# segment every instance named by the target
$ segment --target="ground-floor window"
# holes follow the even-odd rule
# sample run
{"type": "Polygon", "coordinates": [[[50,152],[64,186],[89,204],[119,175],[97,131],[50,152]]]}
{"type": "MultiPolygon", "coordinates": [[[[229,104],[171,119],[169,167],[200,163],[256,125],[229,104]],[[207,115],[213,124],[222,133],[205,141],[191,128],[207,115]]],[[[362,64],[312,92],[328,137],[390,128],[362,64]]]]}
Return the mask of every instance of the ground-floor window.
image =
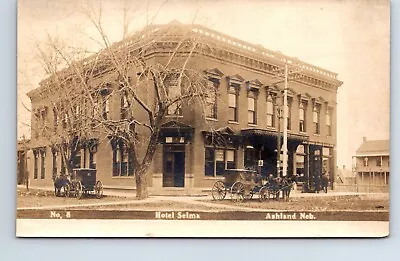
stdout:
{"type": "Polygon", "coordinates": [[[212,176],[223,175],[225,169],[232,169],[236,168],[236,149],[217,148],[205,147],[205,176],[212,176]]]}
{"type": "Polygon", "coordinates": [[[52,177],[54,181],[57,175],[57,151],[53,150],[52,153],[52,163],[53,167],[52,172],[52,177]]]}
{"type": "Polygon", "coordinates": [[[41,179],[45,179],[45,157],[46,155],[44,151],[43,150],[40,154],[42,155],[40,155],[41,157],[41,179]]]}
{"type": "Polygon", "coordinates": [[[133,166],[132,157],[131,153],[127,147],[121,142],[122,143],[117,143],[113,148],[113,176],[133,176],[133,166]]]}
{"type": "Polygon", "coordinates": [[[246,148],[244,152],[244,165],[245,169],[251,169],[256,170],[257,166],[256,167],[256,162],[257,158],[256,157],[256,153],[254,149],[255,148],[246,148]]]}
{"type": "Polygon", "coordinates": [[[96,169],[96,152],[89,152],[89,168],[92,169],[96,169]]]}
{"type": "Polygon", "coordinates": [[[34,174],[33,178],[36,179],[38,178],[38,162],[39,154],[38,152],[34,152],[34,174]]]}
{"type": "Polygon", "coordinates": [[[72,162],[73,168],[81,168],[81,157],[82,157],[80,149],[78,151],[77,149],[72,157],[72,162]]]}

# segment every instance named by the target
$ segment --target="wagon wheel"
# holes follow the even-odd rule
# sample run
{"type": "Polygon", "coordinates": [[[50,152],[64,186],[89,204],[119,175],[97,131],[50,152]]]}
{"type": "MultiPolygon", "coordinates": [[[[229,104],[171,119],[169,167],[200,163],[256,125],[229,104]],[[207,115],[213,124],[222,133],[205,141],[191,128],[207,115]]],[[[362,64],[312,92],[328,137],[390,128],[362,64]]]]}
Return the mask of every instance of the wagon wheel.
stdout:
{"type": "Polygon", "coordinates": [[[97,181],[94,188],[96,196],[96,198],[100,199],[101,197],[102,199],[103,193],[103,185],[101,181],[97,181]]]}
{"type": "Polygon", "coordinates": [[[82,198],[83,194],[83,187],[80,181],[79,181],[75,183],[75,193],[77,198],[80,199],[82,198]]]}
{"type": "Polygon", "coordinates": [[[221,181],[216,181],[213,186],[212,189],[212,196],[214,200],[222,200],[224,199],[226,195],[226,191],[224,183],[221,181]]]}
{"type": "Polygon", "coordinates": [[[60,195],[60,188],[57,188],[55,185],[54,187],[54,193],[56,197],[59,197],[60,195]]]}
{"type": "Polygon", "coordinates": [[[259,200],[261,201],[265,201],[269,199],[269,195],[270,195],[269,191],[267,187],[264,186],[260,188],[259,193],[259,200]]]}
{"type": "Polygon", "coordinates": [[[69,197],[70,195],[70,190],[71,192],[70,186],[67,182],[66,184],[62,186],[64,197],[69,197]]]}
{"type": "Polygon", "coordinates": [[[231,190],[231,199],[234,201],[242,201],[244,198],[245,191],[245,187],[244,187],[243,183],[239,182],[236,182],[232,185],[231,190]]]}

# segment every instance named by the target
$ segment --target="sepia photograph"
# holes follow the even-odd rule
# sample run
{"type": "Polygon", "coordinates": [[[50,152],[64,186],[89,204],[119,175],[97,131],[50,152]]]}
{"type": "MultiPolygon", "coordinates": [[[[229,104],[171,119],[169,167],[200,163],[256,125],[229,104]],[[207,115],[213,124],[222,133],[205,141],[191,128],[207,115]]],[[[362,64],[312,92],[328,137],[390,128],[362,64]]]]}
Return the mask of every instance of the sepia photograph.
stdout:
{"type": "Polygon", "coordinates": [[[386,0],[314,0],[310,1],[180,0],[18,0],[17,41],[17,146],[16,237],[141,237],[180,238],[357,237],[385,237],[389,235],[390,142],[390,2],[386,0]]]}

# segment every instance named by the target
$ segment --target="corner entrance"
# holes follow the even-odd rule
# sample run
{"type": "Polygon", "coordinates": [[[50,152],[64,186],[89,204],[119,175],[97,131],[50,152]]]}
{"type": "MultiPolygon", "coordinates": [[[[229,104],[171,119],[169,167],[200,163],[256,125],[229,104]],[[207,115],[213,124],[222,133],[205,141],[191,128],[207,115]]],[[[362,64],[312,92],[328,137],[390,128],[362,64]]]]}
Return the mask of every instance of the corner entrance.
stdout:
{"type": "Polygon", "coordinates": [[[163,155],[163,187],[184,187],[185,167],[185,149],[184,145],[165,145],[163,155]]]}

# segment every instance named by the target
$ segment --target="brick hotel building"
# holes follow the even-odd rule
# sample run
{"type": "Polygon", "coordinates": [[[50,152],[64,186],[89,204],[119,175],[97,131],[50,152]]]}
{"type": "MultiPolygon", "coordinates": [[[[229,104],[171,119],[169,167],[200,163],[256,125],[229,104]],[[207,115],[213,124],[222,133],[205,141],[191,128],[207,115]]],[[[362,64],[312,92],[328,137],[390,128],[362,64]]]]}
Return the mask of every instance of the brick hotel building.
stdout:
{"type": "MultiPolygon", "coordinates": [[[[334,182],[336,155],[336,111],[337,90],[343,83],[337,79],[337,74],[304,62],[223,34],[199,25],[185,25],[175,21],[165,25],[150,25],[122,43],[122,48],[134,48],[142,41],[152,42],[154,46],[142,55],[147,63],[165,63],[177,40],[183,35],[191,35],[204,44],[212,47],[209,52],[195,52],[187,66],[206,75],[209,87],[215,95],[207,98],[206,102],[200,101],[189,104],[183,102],[181,109],[174,115],[167,116],[161,130],[158,147],[151,168],[151,176],[148,184],[150,193],[173,191],[191,192],[210,188],[215,181],[223,178],[221,174],[227,168],[248,168],[257,169],[259,160],[264,160],[260,171],[264,175],[277,174],[278,144],[282,144],[282,130],[284,125],[282,117],[283,83],[277,75],[281,74],[285,64],[289,64],[288,103],[288,116],[287,120],[288,138],[288,175],[296,174],[304,174],[310,186],[324,172],[328,172],[334,182]]],[[[52,120],[57,118],[53,109],[52,100],[58,95],[56,90],[48,87],[43,80],[39,87],[28,94],[32,105],[32,129],[27,165],[31,186],[52,186],[54,176],[65,168],[63,161],[47,140],[36,130],[40,120],[52,120]]],[[[75,155],[74,167],[95,168],[99,179],[103,182],[105,188],[127,188],[134,189],[135,183],[130,164],[129,151],[125,151],[105,138],[95,137],[81,144],[80,152],[75,155]]],[[[126,101],[115,95],[108,100],[105,107],[108,117],[117,119],[122,117],[126,101]]],[[[111,73],[105,68],[99,68],[95,78],[90,80],[92,86],[111,73]]],[[[137,77],[137,73],[133,71],[132,77],[137,77]]],[[[110,82],[111,89],[114,83],[110,82]]]]}

